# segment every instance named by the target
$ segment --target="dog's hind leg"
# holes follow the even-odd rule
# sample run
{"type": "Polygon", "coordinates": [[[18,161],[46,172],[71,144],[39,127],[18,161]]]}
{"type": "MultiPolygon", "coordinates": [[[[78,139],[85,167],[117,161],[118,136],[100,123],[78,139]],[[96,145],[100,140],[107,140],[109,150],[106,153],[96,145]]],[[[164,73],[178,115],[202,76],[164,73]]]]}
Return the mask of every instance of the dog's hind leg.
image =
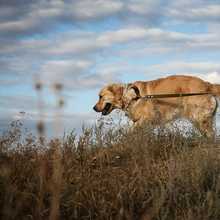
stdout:
{"type": "Polygon", "coordinates": [[[190,105],[190,107],[187,115],[190,120],[193,124],[200,132],[200,133],[206,137],[213,139],[215,139],[215,136],[216,132],[214,127],[216,110],[218,105],[216,100],[215,97],[205,97],[202,99],[203,98],[198,99],[198,103],[193,104],[195,105],[190,105]]]}

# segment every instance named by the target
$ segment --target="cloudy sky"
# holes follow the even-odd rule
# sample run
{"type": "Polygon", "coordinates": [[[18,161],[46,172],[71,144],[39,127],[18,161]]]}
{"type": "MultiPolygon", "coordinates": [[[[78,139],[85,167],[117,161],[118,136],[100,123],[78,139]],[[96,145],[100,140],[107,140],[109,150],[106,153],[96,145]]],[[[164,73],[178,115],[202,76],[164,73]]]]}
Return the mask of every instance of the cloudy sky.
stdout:
{"type": "Polygon", "coordinates": [[[92,109],[97,99],[97,93],[102,86],[110,82],[129,82],[137,80],[148,80],[172,74],[185,74],[196,75],[212,82],[220,83],[220,0],[214,0],[131,0],[0,0],[0,129],[4,130],[11,120],[22,119],[27,127],[33,128],[41,113],[50,131],[56,116],[56,95],[52,86],[57,83],[62,83],[64,87],[62,95],[65,101],[65,109],[60,113],[65,129],[79,128],[82,123],[91,124],[99,117],[92,109]],[[37,81],[43,81],[43,89],[40,97],[43,107],[39,105],[39,96],[34,87],[37,81]]]}

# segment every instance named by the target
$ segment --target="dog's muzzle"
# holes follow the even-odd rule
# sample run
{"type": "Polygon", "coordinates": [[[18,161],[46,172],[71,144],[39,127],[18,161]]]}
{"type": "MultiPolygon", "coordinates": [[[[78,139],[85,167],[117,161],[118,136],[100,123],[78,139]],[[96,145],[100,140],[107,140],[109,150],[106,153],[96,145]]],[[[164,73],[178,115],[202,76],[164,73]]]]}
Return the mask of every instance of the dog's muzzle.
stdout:
{"type": "Polygon", "coordinates": [[[112,107],[112,104],[110,103],[106,103],[106,104],[103,110],[101,111],[96,107],[96,104],[93,108],[93,110],[97,112],[103,112],[102,113],[102,115],[106,115],[109,114],[112,107]]]}
{"type": "Polygon", "coordinates": [[[99,112],[96,106],[96,104],[93,108],[94,111],[99,112]]]}
{"type": "Polygon", "coordinates": [[[106,103],[106,104],[102,112],[102,115],[106,115],[109,114],[111,109],[112,105],[111,103],[106,103]]]}

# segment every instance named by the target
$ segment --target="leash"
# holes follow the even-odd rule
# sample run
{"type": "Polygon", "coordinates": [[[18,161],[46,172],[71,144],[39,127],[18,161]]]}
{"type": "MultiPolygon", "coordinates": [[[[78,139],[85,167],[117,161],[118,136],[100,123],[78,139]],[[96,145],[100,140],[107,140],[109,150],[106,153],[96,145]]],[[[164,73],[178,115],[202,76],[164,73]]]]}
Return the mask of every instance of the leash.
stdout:
{"type": "Polygon", "coordinates": [[[174,93],[168,94],[156,94],[148,95],[141,97],[138,98],[148,99],[161,98],[169,98],[184,97],[191,96],[206,95],[210,95],[213,93],[204,92],[202,93],[182,93],[172,94],[174,93]]]}

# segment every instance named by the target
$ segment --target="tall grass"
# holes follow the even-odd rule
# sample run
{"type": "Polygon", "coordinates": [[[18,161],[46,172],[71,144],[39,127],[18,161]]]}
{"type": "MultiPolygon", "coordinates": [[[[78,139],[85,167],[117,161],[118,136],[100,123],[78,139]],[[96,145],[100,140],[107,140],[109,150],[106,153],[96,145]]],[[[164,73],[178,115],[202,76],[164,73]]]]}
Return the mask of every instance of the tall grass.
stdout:
{"type": "Polygon", "coordinates": [[[113,128],[105,129],[102,123],[92,128],[84,128],[81,135],[78,139],[73,131],[61,140],[41,141],[29,134],[22,136],[20,122],[14,122],[8,132],[0,137],[0,219],[47,219],[51,216],[52,202],[57,182],[59,183],[58,214],[60,219],[96,219],[100,220],[111,219],[172,219],[188,219],[220,219],[220,152],[219,143],[202,138],[193,133],[183,136],[178,130],[170,132],[162,127],[157,132],[153,132],[151,127],[140,128],[132,131],[126,128],[113,128]],[[54,152],[58,146],[60,150],[60,161],[63,171],[56,183],[54,175],[54,152]]]}

